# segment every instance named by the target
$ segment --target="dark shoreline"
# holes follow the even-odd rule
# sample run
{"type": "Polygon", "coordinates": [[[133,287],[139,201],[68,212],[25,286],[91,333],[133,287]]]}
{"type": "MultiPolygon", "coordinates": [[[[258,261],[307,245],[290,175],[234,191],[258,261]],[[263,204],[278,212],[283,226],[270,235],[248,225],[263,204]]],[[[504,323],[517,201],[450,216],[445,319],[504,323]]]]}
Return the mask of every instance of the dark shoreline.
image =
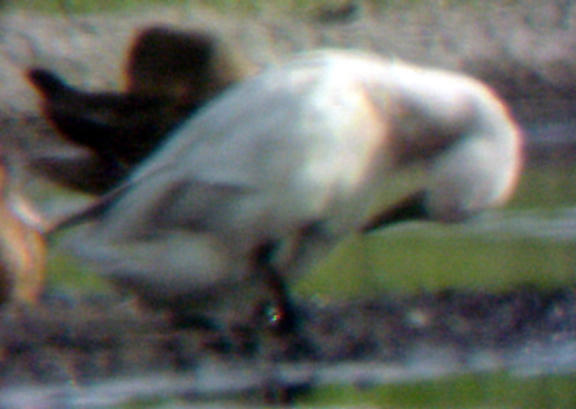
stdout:
{"type": "Polygon", "coordinates": [[[74,300],[53,297],[28,310],[7,310],[0,315],[0,350],[3,356],[0,371],[0,384],[44,384],[64,382],[71,376],[81,383],[109,377],[135,375],[148,372],[188,370],[215,359],[229,362],[312,363],[364,362],[405,365],[414,350],[424,347],[437,351],[447,350],[464,362],[480,349],[496,355],[512,350],[519,350],[529,343],[575,339],[576,335],[576,288],[566,288],[546,291],[525,287],[498,294],[482,292],[447,290],[435,293],[422,293],[409,296],[382,296],[377,299],[345,302],[331,302],[321,306],[299,299],[303,320],[303,331],[309,344],[305,349],[266,331],[257,334],[240,330],[214,333],[196,329],[172,330],[163,314],[140,310],[132,303],[113,296],[90,297],[74,300]]]}

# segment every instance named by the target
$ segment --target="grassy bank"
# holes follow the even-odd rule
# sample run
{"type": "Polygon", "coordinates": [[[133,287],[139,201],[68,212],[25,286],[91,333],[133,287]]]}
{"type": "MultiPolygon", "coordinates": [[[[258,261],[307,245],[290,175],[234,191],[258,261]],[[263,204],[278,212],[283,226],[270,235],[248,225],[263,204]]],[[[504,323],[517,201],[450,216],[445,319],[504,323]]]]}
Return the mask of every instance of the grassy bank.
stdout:
{"type": "MultiPolygon", "coordinates": [[[[298,14],[299,12],[314,11],[320,9],[336,9],[347,3],[353,3],[345,0],[205,0],[192,1],[188,0],[18,0],[8,0],[11,7],[56,13],[88,13],[106,11],[127,10],[145,7],[162,6],[174,6],[189,7],[200,6],[210,8],[220,12],[253,13],[258,14],[271,9],[298,14]]],[[[436,9],[451,8],[461,5],[480,7],[490,7],[495,5],[499,7],[508,6],[519,3],[518,1],[508,0],[491,0],[487,1],[475,0],[367,0],[360,2],[369,10],[382,12],[388,9],[399,9],[423,6],[436,9]]]]}
{"type": "Polygon", "coordinates": [[[501,374],[476,374],[432,381],[400,385],[381,386],[362,390],[356,387],[320,388],[312,394],[307,403],[327,405],[333,404],[344,407],[361,404],[365,407],[417,409],[444,408],[481,409],[513,409],[528,408],[532,409],[565,408],[573,408],[576,395],[573,387],[576,376],[551,376],[520,379],[501,372],[501,374]]]}

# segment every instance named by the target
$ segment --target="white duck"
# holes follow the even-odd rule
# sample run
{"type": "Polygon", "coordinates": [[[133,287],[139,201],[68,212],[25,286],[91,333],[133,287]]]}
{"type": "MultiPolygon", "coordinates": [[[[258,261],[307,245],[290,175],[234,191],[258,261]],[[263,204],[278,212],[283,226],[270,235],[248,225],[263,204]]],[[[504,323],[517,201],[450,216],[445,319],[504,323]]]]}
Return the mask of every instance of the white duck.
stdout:
{"type": "Polygon", "coordinates": [[[484,210],[505,203],[517,182],[521,161],[521,133],[501,101],[482,83],[457,73],[415,66],[375,55],[351,51],[325,50],[302,54],[232,87],[179,128],[164,146],[137,168],[127,183],[83,213],[97,219],[79,244],[81,254],[95,261],[114,282],[134,291],[151,304],[167,305],[177,312],[196,304],[209,311],[206,302],[228,298],[237,308],[256,299],[240,295],[239,291],[250,287],[260,294],[263,287],[271,291],[286,329],[294,326],[294,316],[284,281],[295,279],[347,235],[374,229],[403,219],[418,218],[449,222],[461,221],[484,210]]]}

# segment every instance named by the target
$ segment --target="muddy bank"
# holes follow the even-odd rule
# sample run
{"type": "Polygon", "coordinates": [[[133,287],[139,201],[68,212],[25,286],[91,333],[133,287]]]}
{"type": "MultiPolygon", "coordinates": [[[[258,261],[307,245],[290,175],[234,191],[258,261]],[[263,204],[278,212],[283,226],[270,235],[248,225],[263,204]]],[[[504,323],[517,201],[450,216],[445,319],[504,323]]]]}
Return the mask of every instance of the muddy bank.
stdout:
{"type": "Polygon", "coordinates": [[[519,351],[527,345],[541,342],[573,339],[576,334],[576,289],[570,288],[545,292],[525,288],[498,295],[478,292],[443,291],[439,293],[414,295],[409,297],[382,296],[377,299],[348,302],[330,302],[322,305],[299,299],[305,343],[278,336],[267,330],[256,332],[239,325],[227,331],[217,332],[198,329],[172,329],[164,315],[141,310],[133,303],[111,296],[72,300],[55,297],[45,300],[38,307],[25,311],[5,311],[0,316],[0,351],[2,358],[0,369],[0,385],[66,382],[72,379],[77,383],[116,376],[127,376],[150,372],[190,370],[208,362],[245,362],[260,366],[264,362],[338,363],[347,362],[407,365],[414,351],[428,348],[431,357],[449,351],[451,358],[464,363],[480,351],[496,356],[511,351],[519,351]]]}

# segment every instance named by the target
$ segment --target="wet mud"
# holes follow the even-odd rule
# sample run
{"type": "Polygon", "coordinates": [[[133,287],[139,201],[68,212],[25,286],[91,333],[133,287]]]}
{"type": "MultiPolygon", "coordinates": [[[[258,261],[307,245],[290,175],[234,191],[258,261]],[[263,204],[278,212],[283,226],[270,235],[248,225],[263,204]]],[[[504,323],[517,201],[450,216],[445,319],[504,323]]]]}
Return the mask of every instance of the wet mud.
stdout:
{"type": "Polygon", "coordinates": [[[402,365],[416,348],[429,347],[431,351],[448,349],[462,360],[479,350],[497,353],[512,349],[519,349],[535,340],[570,339],[576,337],[576,288],[564,288],[552,291],[539,291],[533,288],[522,288],[496,295],[480,292],[445,291],[404,296],[382,296],[376,299],[318,304],[304,299],[298,300],[301,323],[300,336],[280,336],[268,327],[248,328],[244,324],[232,325],[226,330],[174,329],[165,314],[141,309],[134,302],[108,295],[74,300],[61,297],[49,297],[33,308],[11,308],[0,313],[0,383],[4,385],[50,383],[74,380],[78,382],[157,371],[184,371],[192,369],[208,361],[241,362],[261,365],[266,362],[305,363],[370,362],[402,365]]]}

